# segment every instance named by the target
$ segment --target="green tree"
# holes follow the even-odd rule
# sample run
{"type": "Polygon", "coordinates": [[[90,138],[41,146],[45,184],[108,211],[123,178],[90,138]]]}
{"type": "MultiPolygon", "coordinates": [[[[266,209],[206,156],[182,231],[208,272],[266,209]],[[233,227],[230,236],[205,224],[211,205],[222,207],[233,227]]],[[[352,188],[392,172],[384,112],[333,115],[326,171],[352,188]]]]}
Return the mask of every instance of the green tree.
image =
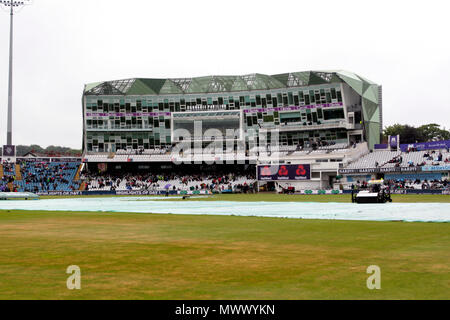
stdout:
{"type": "Polygon", "coordinates": [[[423,137],[421,132],[416,128],[410,125],[394,124],[395,125],[385,127],[383,131],[383,135],[386,140],[389,135],[393,136],[394,135],[400,135],[400,142],[403,143],[413,143],[420,142],[424,141],[424,137],[423,137]]]}
{"type": "MultiPolygon", "coordinates": [[[[29,152],[32,152],[40,155],[49,156],[67,156],[71,157],[71,156],[75,157],[81,156],[82,152],[81,150],[73,149],[66,147],[54,146],[50,146],[45,149],[38,145],[32,145],[28,146],[22,145],[16,145],[16,156],[23,156],[29,152]]],[[[0,148],[0,156],[2,153],[1,146],[0,148]]]]}
{"type": "Polygon", "coordinates": [[[418,127],[418,130],[423,137],[425,142],[426,141],[435,141],[446,140],[450,140],[450,131],[446,130],[445,128],[441,129],[439,125],[434,123],[432,124],[428,124],[418,127]]]}

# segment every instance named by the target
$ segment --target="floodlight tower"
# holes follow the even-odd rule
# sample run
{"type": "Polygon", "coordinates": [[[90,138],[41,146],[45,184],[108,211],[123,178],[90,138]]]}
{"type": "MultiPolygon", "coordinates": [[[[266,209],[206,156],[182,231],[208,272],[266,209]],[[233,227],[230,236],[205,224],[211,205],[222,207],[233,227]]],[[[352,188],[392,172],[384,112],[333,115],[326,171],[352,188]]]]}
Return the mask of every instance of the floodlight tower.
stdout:
{"type": "Polygon", "coordinates": [[[10,10],[10,37],[9,60],[9,72],[8,95],[8,106],[7,129],[7,145],[12,145],[12,89],[13,67],[13,20],[14,12],[18,11],[25,5],[30,4],[32,0],[23,0],[19,1],[11,0],[0,0],[0,7],[10,10]]]}

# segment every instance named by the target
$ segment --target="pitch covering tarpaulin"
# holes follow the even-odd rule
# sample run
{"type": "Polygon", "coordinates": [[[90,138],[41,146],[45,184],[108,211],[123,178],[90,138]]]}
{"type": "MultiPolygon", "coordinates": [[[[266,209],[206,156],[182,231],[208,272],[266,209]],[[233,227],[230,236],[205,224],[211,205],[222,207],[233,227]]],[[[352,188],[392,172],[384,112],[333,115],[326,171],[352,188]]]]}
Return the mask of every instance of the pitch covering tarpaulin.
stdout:
{"type": "Polygon", "coordinates": [[[0,201],[0,210],[32,210],[55,211],[65,211],[70,215],[69,211],[90,212],[158,213],[163,214],[217,215],[255,216],[264,217],[343,220],[400,221],[450,222],[450,203],[413,203],[360,204],[350,203],[349,195],[349,203],[290,202],[238,201],[202,201],[198,199],[194,201],[183,200],[179,197],[144,197],[139,197],[74,198],[44,199],[36,201],[17,200],[7,201],[0,201]]]}

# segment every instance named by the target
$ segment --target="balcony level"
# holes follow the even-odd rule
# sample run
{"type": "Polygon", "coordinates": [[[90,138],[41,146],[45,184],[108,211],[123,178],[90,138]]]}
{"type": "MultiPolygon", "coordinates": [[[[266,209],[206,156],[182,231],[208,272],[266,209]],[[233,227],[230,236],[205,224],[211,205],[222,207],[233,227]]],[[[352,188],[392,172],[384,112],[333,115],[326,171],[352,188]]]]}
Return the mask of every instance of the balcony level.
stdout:
{"type": "Polygon", "coordinates": [[[86,131],[94,131],[98,132],[107,131],[138,131],[136,130],[143,131],[147,131],[152,132],[153,130],[153,126],[149,125],[148,126],[144,125],[124,125],[120,126],[112,125],[105,125],[101,126],[95,125],[86,125],[86,131]]]}
{"type": "Polygon", "coordinates": [[[362,128],[361,124],[356,124],[350,123],[344,120],[340,120],[338,121],[328,122],[321,124],[314,124],[308,125],[310,124],[303,125],[303,122],[298,122],[282,123],[279,125],[275,125],[270,123],[264,124],[266,123],[261,123],[260,132],[263,132],[272,130],[277,129],[281,132],[303,131],[314,130],[332,129],[339,128],[344,128],[348,130],[356,130],[362,128]]]}

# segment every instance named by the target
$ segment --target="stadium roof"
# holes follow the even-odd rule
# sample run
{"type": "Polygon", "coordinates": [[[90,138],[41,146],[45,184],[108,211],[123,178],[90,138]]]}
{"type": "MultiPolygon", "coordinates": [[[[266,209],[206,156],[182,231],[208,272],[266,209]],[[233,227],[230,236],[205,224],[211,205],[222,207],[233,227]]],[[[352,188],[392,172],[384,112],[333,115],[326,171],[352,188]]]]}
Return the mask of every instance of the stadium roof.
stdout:
{"type": "MultiPolygon", "coordinates": [[[[369,87],[376,84],[362,77],[350,72],[344,71],[305,71],[272,75],[258,74],[259,73],[239,76],[210,76],[191,78],[161,79],[152,79],[138,78],[100,82],[85,85],[84,94],[89,95],[159,95],[182,94],[209,93],[224,93],[228,92],[261,90],[308,86],[313,85],[344,82],[348,84],[357,92],[362,95],[366,92],[369,87]]],[[[374,91],[374,96],[370,95],[371,100],[377,96],[374,91]]],[[[379,101],[372,101],[376,103],[379,101]]]]}

